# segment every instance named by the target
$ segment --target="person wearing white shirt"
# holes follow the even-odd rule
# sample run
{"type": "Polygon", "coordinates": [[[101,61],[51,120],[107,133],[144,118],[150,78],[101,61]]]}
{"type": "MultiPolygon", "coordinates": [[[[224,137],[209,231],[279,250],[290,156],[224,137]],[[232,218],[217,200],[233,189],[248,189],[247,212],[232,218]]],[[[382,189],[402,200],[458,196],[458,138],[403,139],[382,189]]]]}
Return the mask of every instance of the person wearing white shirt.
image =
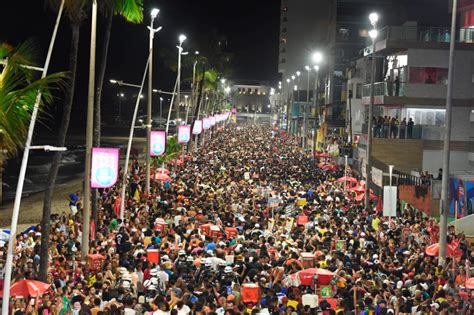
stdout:
{"type": "Polygon", "coordinates": [[[175,307],[173,308],[178,311],[177,312],[178,315],[187,315],[191,314],[191,308],[182,301],[178,301],[175,307]]]}

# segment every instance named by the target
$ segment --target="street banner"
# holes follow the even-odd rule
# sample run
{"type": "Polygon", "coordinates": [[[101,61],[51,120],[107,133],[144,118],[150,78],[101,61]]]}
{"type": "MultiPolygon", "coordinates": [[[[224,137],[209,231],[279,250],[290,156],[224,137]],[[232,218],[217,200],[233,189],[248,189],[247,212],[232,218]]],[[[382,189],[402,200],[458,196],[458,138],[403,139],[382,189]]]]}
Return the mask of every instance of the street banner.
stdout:
{"type": "Polygon", "coordinates": [[[211,128],[211,120],[208,116],[207,118],[204,118],[203,121],[203,129],[206,130],[211,128]]]}
{"type": "Polygon", "coordinates": [[[166,150],[166,132],[162,131],[151,131],[150,134],[150,156],[160,156],[164,154],[166,150]]]}
{"type": "Polygon", "coordinates": [[[181,143],[187,143],[190,141],[190,137],[191,127],[190,125],[182,125],[178,127],[178,142],[181,143]]]}
{"type": "Polygon", "coordinates": [[[372,178],[372,182],[376,185],[380,187],[384,186],[383,185],[383,174],[382,170],[378,169],[379,168],[372,167],[371,172],[372,178]]]}
{"type": "Polygon", "coordinates": [[[116,183],[118,176],[119,150],[118,148],[92,148],[92,154],[91,177],[91,188],[107,188],[112,187],[116,183]]]}
{"type": "Polygon", "coordinates": [[[237,112],[237,108],[232,108],[231,112],[234,114],[238,113],[237,112]]]}
{"type": "Polygon", "coordinates": [[[396,217],[397,203],[397,187],[395,186],[384,186],[383,189],[383,216],[394,217],[396,217]]]}
{"type": "Polygon", "coordinates": [[[216,124],[216,117],[215,116],[211,116],[210,119],[210,125],[213,126],[216,124]]]}
{"type": "Polygon", "coordinates": [[[197,135],[201,134],[203,128],[203,124],[202,120],[196,120],[194,124],[192,133],[193,135],[197,135]]]}

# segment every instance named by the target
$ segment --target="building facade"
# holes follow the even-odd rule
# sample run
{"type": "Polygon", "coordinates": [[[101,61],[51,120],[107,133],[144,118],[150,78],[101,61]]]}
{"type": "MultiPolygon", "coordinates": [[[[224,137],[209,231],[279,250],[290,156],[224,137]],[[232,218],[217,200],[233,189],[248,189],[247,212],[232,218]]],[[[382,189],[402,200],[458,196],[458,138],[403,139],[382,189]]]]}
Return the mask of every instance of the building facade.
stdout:
{"type": "MultiPolygon", "coordinates": [[[[372,156],[376,163],[383,165],[395,165],[395,168],[406,173],[417,172],[426,172],[436,175],[442,164],[442,151],[445,132],[445,111],[447,88],[449,44],[451,37],[449,28],[420,26],[415,22],[408,22],[401,26],[388,26],[381,29],[376,45],[377,67],[374,90],[374,111],[375,121],[383,120],[383,117],[395,117],[397,123],[394,128],[391,123],[388,127],[388,135],[381,133],[377,123],[372,131],[375,135],[372,156]],[[405,123],[413,121],[413,126],[409,128],[405,123]]],[[[474,101],[474,45],[472,38],[474,30],[461,23],[457,38],[454,68],[450,171],[454,174],[474,171],[473,141],[474,137],[473,119],[474,101]]],[[[370,75],[368,58],[360,58],[352,72],[354,76],[349,80],[347,90],[360,91],[360,84],[366,83],[362,88],[362,98],[357,98],[361,93],[352,96],[352,115],[355,136],[360,132],[359,155],[360,166],[365,164],[365,149],[367,134],[367,109],[370,102],[370,75]]],[[[371,55],[371,48],[366,48],[366,54],[371,55]]]]}

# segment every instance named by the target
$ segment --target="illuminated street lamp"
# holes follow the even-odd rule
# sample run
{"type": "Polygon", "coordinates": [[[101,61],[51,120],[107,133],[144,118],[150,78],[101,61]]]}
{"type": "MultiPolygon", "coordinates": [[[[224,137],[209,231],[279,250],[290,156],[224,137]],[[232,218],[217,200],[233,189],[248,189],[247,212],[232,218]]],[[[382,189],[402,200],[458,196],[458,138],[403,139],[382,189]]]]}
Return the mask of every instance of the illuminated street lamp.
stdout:
{"type": "Polygon", "coordinates": [[[379,17],[377,13],[372,13],[368,16],[373,29],[369,31],[369,35],[372,40],[372,58],[371,71],[370,94],[370,101],[368,115],[368,122],[366,160],[366,179],[365,198],[364,200],[366,209],[369,209],[370,205],[370,194],[369,189],[372,178],[371,172],[372,166],[371,155],[372,149],[373,127],[373,123],[372,119],[373,115],[374,100],[375,96],[374,91],[375,80],[376,66],[376,41],[378,33],[377,30],[377,24],[379,17]]]}

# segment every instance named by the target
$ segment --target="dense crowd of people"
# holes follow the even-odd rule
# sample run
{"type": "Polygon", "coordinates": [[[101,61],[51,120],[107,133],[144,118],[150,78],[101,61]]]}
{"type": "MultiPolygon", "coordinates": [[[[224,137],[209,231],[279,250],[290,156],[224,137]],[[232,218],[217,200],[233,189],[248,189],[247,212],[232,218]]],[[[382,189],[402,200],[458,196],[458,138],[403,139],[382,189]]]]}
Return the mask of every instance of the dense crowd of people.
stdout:
{"type": "MultiPolygon", "coordinates": [[[[425,248],[437,241],[437,224],[411,208],[399,209],[397,217],[386,219],[374,208],[367,211],[354,191],[344,190],[344,185],[337,180],[344,175],[344,170],[326,171],[317,168],[317,161],[301,152],[295,140],[267,127],[247,126],[229,126],[223,131],[216,132],[198,151],[189,153],[181,166],[169,166],[171,181],[154,181],[149,196],[144,193],[145,170],[137,161],[131,168],[124,221],[118,218],[120,187],[100,191],[98,220],[95,238],[90,241],[90,254],[95,262],[81,263],[81,228],[82,216],[80,193],[70,197],[72,211],[53,216],[50,243],[49,291],[35,299],[17,298],[2,303],[11,303],[12,314],[154,314],[470,314],[474,312],[470,291],[464,289],[474,255],[462,234],[449,229],[448,242],[455,243],[462,255],[448,257],[445,269],[437,264],[437,257],[425,255],[425,248]],[[316,270],[309,282],[296,276],[302,271],[316,270]]],[[[27,234],[18,236],[15,252],[14,282],[23,279],[35,279],[38,274],[41,230],[39,226],[27,234]]]]}

